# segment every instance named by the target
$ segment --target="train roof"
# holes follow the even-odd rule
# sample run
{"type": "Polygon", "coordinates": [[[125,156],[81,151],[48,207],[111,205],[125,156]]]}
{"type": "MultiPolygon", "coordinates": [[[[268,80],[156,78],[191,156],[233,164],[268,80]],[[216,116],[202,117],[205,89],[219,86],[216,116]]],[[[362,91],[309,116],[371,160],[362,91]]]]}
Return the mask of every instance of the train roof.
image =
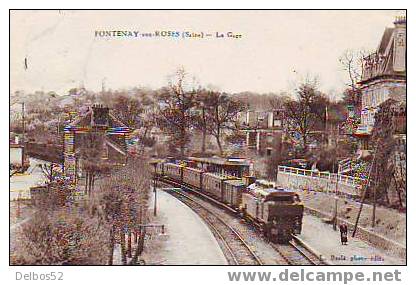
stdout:
{"type": "Polygon", "coordinates": [[[245,186],[245,183],[240,179],[236,179],[232,180],[228,180],[225,182],[234,186],[245,186]]]}
{"type": "Polygon", "coordinates": [[[184,170],[188,170],[201,173],[203,172],[205,172],[200,169],[195,168],[187,166],[188,167],[184,167],[184,170]]]}
{"type": "Polygon", "coordinates": [[[167,162],[163,164],[168,165],[179,167],[184,167],[184,165],[182,165],[170,162],[167,162]]]}
{"type": "Polygon", "coordinates": [[[149,160],[149,164],[156,164],[160,163],[165,162],[165,159],[164,159],[153,158],[149,160]]]}
{"type": "Polygon", "coordinates": [[[250,193],[264,197],[273,197],[280,196],[278,197],[289,196],[293,196],[297,195],[297,193],[291,190],[283,188],[268,188],[260,187],[256,184],[252,184],[247,187],[250,193]]]}
{"type": "Polygon", "coordinates": [[[233,176],[227,175],[216,173],[208,172],[204,172],[204,176],[214,177],[215,178],[223,180],[241,180],[240,178],[233,176]]]}
{"type": "Polygon", "coordinates": [[[244,158],[235,158],[229,157],[231,158],[213,157],[206,158],[194,157],[189,157],[188,159],[192,161],[207,163],[211,164],[222,165],[234,165],[245,166],[249,166],[249,162],[244,158]]]}

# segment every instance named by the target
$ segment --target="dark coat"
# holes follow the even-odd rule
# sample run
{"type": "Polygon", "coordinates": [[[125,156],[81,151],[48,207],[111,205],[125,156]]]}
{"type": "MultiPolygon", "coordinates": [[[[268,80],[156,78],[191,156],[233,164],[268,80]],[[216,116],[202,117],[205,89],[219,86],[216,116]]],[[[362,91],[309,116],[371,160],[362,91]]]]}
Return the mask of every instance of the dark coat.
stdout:
{"type": "Polygon", "coordinates": [[[347,225],[343,224],[339,226],[341,237],[341,241],[342,243],[347,242],[347,238],[348,230],[347,225]]]}

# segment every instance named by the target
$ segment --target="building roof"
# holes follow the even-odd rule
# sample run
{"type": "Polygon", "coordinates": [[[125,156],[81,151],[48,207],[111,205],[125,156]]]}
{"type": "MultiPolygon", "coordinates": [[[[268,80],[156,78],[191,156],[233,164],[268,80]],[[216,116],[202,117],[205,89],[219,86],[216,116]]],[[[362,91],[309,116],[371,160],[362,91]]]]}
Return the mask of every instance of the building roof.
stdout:
{"type": "Polygon", "coordinates": [[[391,27],[385,28],[383,35],[376,51],[365,58],[361,81],[358,84],[365,84],[370,81],[382,78],[392,78],[405,79],[406,73],[406,19],[404,18],[395,22],[395,27],[391,27]]]}
{"type": "Polygon", "coordinates": [[[378,49],[378,53],[383,54],[384,54],[386,50],[391,38],[394,31],[394,28],[390,28],[386,27],[384,32],[380,43],[378,49]]]}

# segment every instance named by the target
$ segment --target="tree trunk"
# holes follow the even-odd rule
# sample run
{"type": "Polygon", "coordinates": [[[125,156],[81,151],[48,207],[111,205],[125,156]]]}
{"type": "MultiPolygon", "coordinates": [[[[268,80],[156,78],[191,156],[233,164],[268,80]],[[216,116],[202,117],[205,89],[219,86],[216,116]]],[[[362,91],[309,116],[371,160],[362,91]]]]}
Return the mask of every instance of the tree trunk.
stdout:
{"type": "Polygon", "coordinates": [[[215,135],[216,139],[219,150],[221,156],[223,155],[223,151],[220,139],[220,135],[216,135],[216,137],[215,135]]]}
{"type": "Polygon", "coordinates": [[[393,176],[395,184],[396,191],[399,201],[399,205],[401,209],[403,206],[401,194],[401,189],[398,184],[396,177],[396,176],[394,173],[393,176]]]}
{"type": "Polygon", "coordinates": [[[202,130],[202,143],[201,150],[202,154],[205,154],[206,148],[206,141],[207,129],[205,115],[205,108],[202,108],[203,127],[202,130]]]}
{"type": "Polygon", "coordinates": [[[88,186],[89,176],[89,172],[87,171],[85,175],[85,194],[88,195],[88,186]]]}
{"type": "Polygon", "coordinates": [[[92,180],[92,173],[91,171],[89,175],[88,188],[88,196],[92,195],[91,194],[92,180]]]}
{"type": "Polygon", "coordinates": [[[127,252],[127,256],[130,258],[132,258],[132,234],[130,230],[128,232],[128,237],[127,252]]]}
{"type": "Polygon", "coordinates": [[[138,235],[137,230],[134,230],[134,243],[137,244],[138,240],[138,235]]]}
{"type": "Polygon", "coordinates": [[[182,127],[180,133],[181,131],[180,144],[180,152],[181,158],[184,158],[185,154],[185,150],[186,140],[185,135],[186,137],[186,132],[184,127],[182,127]]]}
{"type": "Polygon", "coordinates": [[[146,233],[146,229],[144,226],[144,228],[139,230],[139,238],[138,243],[135,250],[133,257],[131,260],[130,264],[133,265],[137,264],[138,259],[139,255],[143,252],[144,246],[144,238],[146,233]]]}
{"type": "Polygon", "coordinates": [[[206,138],[207,132],[205,127],[202,131],[202,138],[201,153],[204,154],[205,154],[206,148],[206,138]]]}
{"type": "Polygon", "coordinates": [[[305,155],[307,151],[307,135],[305,134],[302,135],[303,149],[305,155]]]}
{"type": "Polygon", "coordinates": [[[115,240],[114,238],[115,230],[113,225],[112,228],[110,230],[110,239],[109,250],[109,254],[108,265],[112,265],[113,263],[114,248],[115,240]]]}
{"type": "Polygon", "coordinates": [[[125,265],[127,264],[126,248],[125,241],[125,234],[121,229],[120,233],[120,237],[121,251],[121,256],[122,264],[125,265]]]}
{"type": "Polygon", "coordinates": [[[96,176],[94,172],[92,176],[91,188],[91,192],[93,192],[94,191],[95,179],[96,176]]]}

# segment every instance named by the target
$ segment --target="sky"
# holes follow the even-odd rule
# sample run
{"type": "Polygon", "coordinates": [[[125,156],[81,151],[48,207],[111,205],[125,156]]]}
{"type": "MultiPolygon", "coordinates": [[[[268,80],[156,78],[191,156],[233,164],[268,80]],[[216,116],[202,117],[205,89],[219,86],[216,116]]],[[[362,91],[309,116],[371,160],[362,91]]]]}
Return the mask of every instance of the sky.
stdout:
{"type": "Polygon", "coordinates": [[[54,91],[61,95],[67,94],[70,88],[82,86],[90,90],[99,91],[103,85],[114,90],[135,87],[158,88],[167,84],[169,76],[181,67],[202,86],[211,86],[226,92],[238,92],[249,91],[261,93],[291,91],[295,83],[308,74],[319,78],[320,88],[323,92],[341,94],[348,79],[338,60],[345,50],[376,50],[385,27],[392,26],[395,16],[404,15],[403,11],[392,10],[368,11],[69,11],[11,11],[10,72],[11,93],[19,89],[29,93],[37,90],[54,91]],[[126,31],[144,33],[153,33],[163,31],[179,32],[180,37],[96,37],[96,31],[126,31]],[[204,33],[204,38],[182,38],[182,32],[204,33]],[[227,37],[228,32],[242,36],[238,38],[227,37]],[[226,37],[216,39],[216,32],[226,37]],[[207,33],[214,35],[208,38],[207,33]]]}

